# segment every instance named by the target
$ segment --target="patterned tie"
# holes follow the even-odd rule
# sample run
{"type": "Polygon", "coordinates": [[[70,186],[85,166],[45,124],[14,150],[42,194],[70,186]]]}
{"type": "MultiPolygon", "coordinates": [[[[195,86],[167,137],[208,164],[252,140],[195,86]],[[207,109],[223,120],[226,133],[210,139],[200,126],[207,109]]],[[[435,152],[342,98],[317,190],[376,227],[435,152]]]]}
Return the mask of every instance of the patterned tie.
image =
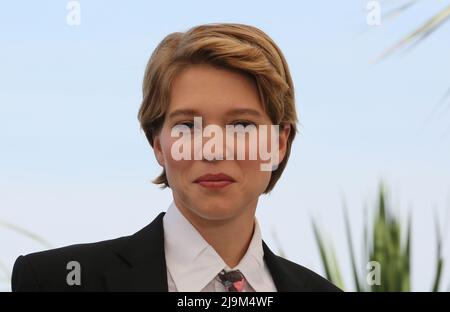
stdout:
{"type": "Polygon", "coordinates": [[[227,272],[223,270],[218,274],[218,276],[220,280],[227,290],[229,292],[242,292],[244,288],[245,283],[245,279],[242,273],[238,270],[231,271],[227,272]]]}

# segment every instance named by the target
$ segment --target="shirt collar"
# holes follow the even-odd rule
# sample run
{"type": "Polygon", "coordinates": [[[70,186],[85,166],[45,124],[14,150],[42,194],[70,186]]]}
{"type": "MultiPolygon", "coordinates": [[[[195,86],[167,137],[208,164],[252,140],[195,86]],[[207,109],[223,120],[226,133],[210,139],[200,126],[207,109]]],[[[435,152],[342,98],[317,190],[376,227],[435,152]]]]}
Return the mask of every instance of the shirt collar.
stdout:
{"type": "MultiPolygon", "coordinates": [[[[163,219],[166,265],[178,291],[190,291],[197,292],[202,290],[207,284],[213,280],[222,269],[231,270],[217,253],[211,245],[209,245],[193,226],[181,213],[173,201],[169,207],[163,219]]],[[[262,242],[259,224],[255,218],[255,224],[253,236],[246,253],[236,267],[232,268],[234,270],[240,270],[255,291],[266,291],[265,286],[266,282],[262,273],[265,268],[264,266],[262,242]]]]}

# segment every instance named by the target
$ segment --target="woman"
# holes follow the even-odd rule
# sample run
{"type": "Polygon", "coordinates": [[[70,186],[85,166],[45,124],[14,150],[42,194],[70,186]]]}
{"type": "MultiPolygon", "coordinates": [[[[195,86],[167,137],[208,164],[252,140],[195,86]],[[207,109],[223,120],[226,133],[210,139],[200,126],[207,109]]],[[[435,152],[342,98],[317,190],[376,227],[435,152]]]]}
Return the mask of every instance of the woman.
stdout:
{"type": "Polygon", "coordinates": [[[173,200],[166,213],[162,213],[148,226],[131,236],[108,241],[67,247],[18,257],[13,271],[12,290],[34,290],[103,291],[107,290],[146,291],[339,291],[336,287],[312,271],[273,254],[263,241],[255,214],[259,196],[272,190],[286,166],[296,131],[296,116],[293,84],[286,61],[277,45],[263,32],[255,27],[238,24],[209,24],[195,27],[184,33],[172,33],[165,38],[154,51],[147,65],[143,85],[143,100],[138,116],[141,125],[163,171],[154,183],[171,188],[173,200]]]}

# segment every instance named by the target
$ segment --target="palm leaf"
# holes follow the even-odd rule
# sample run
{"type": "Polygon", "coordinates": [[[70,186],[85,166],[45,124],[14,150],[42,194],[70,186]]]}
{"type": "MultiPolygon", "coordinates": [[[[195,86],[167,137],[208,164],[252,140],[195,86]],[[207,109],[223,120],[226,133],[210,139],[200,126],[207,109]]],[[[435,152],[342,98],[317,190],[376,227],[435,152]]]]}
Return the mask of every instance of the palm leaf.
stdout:
{"type": "Polygon", "coordinates": [[[332,280],[334,284],[338,287],[342,289],[344,289],[344,285],[337,260],[336,254],[333,246],[331,245],[329,248],[330,262],[329,260],[330,265],[330,269],[332,276],[332,280]]]}
{"type": "Polygon", "coordinates": [[[395,18],[399,16],[405,11],[410,8],[419,1],[417,0],[411,0],[406,3],[396,8],[385,14],[384,18],[383,16],[383,21],[393,20],[395,18]]]}
{"type": "Polygon", "coordinates": [[[404,276],[405,276],[404,281],[402,285],[402,288],[406,291],[410,291],[410,287],[411,279],[410,281],[411,259],[411,233],[412,233],[411,229],[412,225],[411,226],[412,219],[409,215],[408,222],[406,236],[406,244],[404,256],[404,271],[405,269],[404,276]]]}
{"type": "Polygon", "coordinates": [[[439,12],[425,22],[425,23],[415,30],[387,49],[372,61],[373,64],[385,58],[393,53],[398,50],[414,42],[419,43],[431,34],[446,22],[450,17],[450,6],[449,6],[439,12]]]}
{"type": "Polygon", "coordinates": [[[354,253],[352,237],[349,218],[347,209],[345,203],[344,206],[344,214],[345,224],[347,239],[347,243],[348,243],[351,260],[351,262],[353,277],[356,291],[360,292],[362,291],[359,280],[358,272],[356,264],[355,254],[354,253]]]}
{"type": "Polygon", "coordinates": [[[436,215],[435,214],[435,219],[434,217],[435,222],[437,246],[436,251],[436,262],[437,260],[436,267],[436,271],[432,290],[433,292],[437,292],[439,290],[439,286],[441,278],[443,265],[442,252],[442,238],[438,219],[436,215]]]}
{"type": "Polygon", "coordinates": [[[326,250],[324,241],[316,223],[313,221],[312,223],[314,235],[316,242],[318,246],[322,263],[325,273],[326,277],[329,281],[333,281],[333,277],[331,271],[331,264],[326,250]]]}
{"type": "Polygon", "coordinates": [[[38,235],[23,228],[8,222],[1,220],[0,221],[0,227],[3,227],[12,230],[29,238],[39,243],[48,248],[52,248],[51,244],[49,243],[44,239],[38,235]]]}
{"type": "MultiPolygon", "coordinates": [[[[367,217],[365,212],[364,233],[363,260],[367,263],[370,261],[376,261],[382,269],[380,272],[380,284],[373,284],[368,287],[361,283],[362,280],[357,269],[356,261],[353,248],[353,243],[348,212],[344,204],[344,216],[347,240],[349,247],[351,266],[353,277],[357,291],[363,291],[366,289],[373,292],[398,291],[411,291],[411,264],[412,218],[410,213],[407,218],[406,231],[402,231],[404,226],[400,218],[393,214],[387,200],[384,186],[381,182],[378,197],[378,201],[373,218],[370,237],[368,234],[369,228],[367,221],[367,217]]],[[[313,220],[313,225],[314,235],[319,249],[322,262],[327,278],[337,285],[342,285],[342,281],[333,246],[328,249],[323,236],[320,232],[317,225],[313,220]]],[[[437,244],[437,254],[436,273],[434,277],[433,290],[438,292],[442,274],[444,261],[442,255],[442,235],[440,231],[436,216],[437,244]]]]}

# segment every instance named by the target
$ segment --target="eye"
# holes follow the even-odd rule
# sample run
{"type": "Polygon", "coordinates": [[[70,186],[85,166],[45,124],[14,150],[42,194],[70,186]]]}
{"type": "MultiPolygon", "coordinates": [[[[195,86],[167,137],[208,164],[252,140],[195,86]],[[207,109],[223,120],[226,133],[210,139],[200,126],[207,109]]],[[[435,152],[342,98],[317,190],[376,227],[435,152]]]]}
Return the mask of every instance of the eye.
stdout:
{"type": "Polygon", "coordinates": [[[181,121],[183,122],[178,122],[174,125],[176,126],[180,126],[181,125],[186,126],[190,129],[192,129],[194,127],[194,123],[191,121],[181,121]]]}
{"type": "Polygon", "coordinates": [[[235,126],[240,125],[244,127],[244,128],[250,125],[256,126],[257,125],[253,122],[245,120],[237,120],[239,121],[234,121],[232,124],[235,126]]]}

